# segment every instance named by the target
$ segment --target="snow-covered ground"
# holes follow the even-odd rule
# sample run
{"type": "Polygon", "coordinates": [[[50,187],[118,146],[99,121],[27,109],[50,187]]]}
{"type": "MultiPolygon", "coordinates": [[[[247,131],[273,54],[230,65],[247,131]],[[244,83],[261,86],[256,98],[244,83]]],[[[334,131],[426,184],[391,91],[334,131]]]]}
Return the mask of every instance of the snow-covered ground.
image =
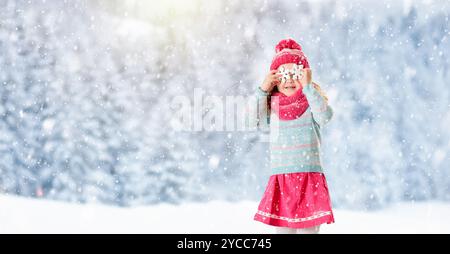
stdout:
{"type": "MultiPolygon", "coordinates": [[[[163,204],[152,206],[129,208],[122,208],[99,205],[81,205],[45,200],[30,199],[5,195],[0,195],[0,233],[273,233],[273,228],[252,220],[257,204],[256,202],[246,202],[232,203],[221,201],[216,201],[203,204],[199,203],[185,204],[180,206],[163,204]]],[[[450,203],[427,202],[425,203],[401,203],[376,212],[363,212],[334,209],[336,223],[322,226],[321,233],[450,233],[450,203]]]]}

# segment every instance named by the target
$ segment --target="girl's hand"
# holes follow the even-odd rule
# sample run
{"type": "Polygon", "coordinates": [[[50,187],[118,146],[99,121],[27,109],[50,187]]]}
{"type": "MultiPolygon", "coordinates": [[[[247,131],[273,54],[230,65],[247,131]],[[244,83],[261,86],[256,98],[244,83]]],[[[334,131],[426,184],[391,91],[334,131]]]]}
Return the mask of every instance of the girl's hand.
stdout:
{"type": "Polygon", "coordinates": [[[267,75],[264,80],[260,87],[263,91],[270,93],[275,86],[280,82],[279,79],[281,76],[281,74],[279,74],[278,75],[277,70],[271,70],[267,75]]]}
{"type": "Polygon", "coordinates": [[[302,85],[302,86],[306,86],[307,84],[311,83],[312,79],[312,72],[310,68],[307,68],[303,69],[303,74],[301,79],[300,80],[300,81],[302,85]]]}

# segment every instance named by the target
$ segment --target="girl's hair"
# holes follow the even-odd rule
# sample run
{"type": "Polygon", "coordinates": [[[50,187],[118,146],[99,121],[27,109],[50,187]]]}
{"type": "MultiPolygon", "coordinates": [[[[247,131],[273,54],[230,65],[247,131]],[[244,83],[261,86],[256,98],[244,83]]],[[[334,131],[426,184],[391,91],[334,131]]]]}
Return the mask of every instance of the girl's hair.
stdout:
{"type": "Polygon", "coordinates": [[[314,82],[311,83],[313,83],[313,87],[319,92],[322,97],[324,97],[325,101],[328,102],[328,98],[324,92],[322,91],[320,86],[318,86],[320,85],[314,82]]]}

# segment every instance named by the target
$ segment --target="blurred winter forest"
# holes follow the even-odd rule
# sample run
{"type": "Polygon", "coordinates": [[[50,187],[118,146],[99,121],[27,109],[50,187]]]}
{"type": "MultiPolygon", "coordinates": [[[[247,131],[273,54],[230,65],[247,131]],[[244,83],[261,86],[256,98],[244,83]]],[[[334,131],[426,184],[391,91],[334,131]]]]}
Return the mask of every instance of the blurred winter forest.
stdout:
{"type": "Polygon", "coordinates": [[[334,118],[322,131],[322,157],[334,207],[374,210],[399,201],[450,200],[450,150],[449,1],[339,1],[335,0],[305,1],[238,1],[176,0],[162,1],[112,0],[0,0],[0,193],[84,203],[97,202],[122,206],[154,204],[162,202],[178,203],[214,200],[260,200],[269,176],[268,144],[260,141],[260,133],[247,131],[174,131],[168,126],[172,116],[171,99],[178,95],[193,96],[193,88],[202,88],[207,94],[221,96],[250,95],[262,81],[269,68],[275,45],[281,38],[292,37],[301,44],[313,71],[313,80],[322,86],[334,111],[334,118]]]}

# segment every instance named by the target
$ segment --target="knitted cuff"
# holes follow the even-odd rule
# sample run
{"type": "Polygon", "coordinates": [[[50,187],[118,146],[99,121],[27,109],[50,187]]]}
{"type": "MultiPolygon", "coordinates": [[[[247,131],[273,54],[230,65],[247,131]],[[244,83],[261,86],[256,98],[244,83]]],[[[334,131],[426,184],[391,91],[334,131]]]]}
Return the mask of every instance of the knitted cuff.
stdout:
{"type": "Polygon", "coordinates": [[[303,86],[302,91],[304,92],[306,91],[307,93],[313,91],[314,88],[313,87],[312,82],[309,83],[303,86]]]}
{"type": "Polygon", "coordinates": [[[269,96],[269,93],[265,91],[262,90],[261,87],[258,86],[256,90],[257,94],[261,96],[269,96]]]}

